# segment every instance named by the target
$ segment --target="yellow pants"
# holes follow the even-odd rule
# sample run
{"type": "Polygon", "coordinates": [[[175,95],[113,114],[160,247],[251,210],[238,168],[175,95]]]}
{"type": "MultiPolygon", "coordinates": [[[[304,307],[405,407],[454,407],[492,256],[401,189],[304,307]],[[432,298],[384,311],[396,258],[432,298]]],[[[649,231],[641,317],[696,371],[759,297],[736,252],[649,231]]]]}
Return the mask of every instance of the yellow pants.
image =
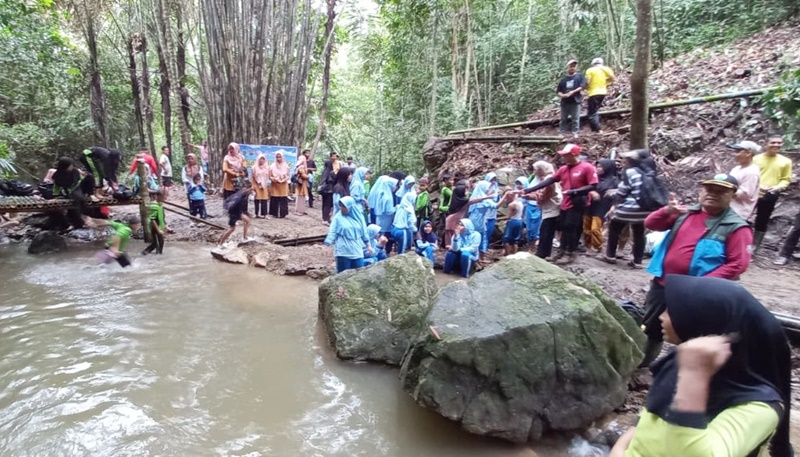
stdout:
{"type": "Polygon", "coordinates": [[[586,249],[593,248],[599,251],[603,245],[603,236],[602,232],[603,222],[602,218],[594,216],[584,215],[583,218],[583,228],[584,242],[586,249]]]}

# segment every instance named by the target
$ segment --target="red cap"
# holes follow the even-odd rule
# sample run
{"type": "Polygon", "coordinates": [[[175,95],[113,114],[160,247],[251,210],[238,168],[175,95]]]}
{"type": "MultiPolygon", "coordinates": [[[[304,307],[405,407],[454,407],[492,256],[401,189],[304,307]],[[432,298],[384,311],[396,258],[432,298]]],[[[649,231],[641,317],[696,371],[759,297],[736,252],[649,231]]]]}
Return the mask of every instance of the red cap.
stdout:
{"type": "Polygon", "coordinates": [[[571,144],[566,144],[562,150],[558,151],[558,154],[563,155],[572,155],[576,156],[580,155],[582,149],[579,145],[569,143],[571,144]]]}

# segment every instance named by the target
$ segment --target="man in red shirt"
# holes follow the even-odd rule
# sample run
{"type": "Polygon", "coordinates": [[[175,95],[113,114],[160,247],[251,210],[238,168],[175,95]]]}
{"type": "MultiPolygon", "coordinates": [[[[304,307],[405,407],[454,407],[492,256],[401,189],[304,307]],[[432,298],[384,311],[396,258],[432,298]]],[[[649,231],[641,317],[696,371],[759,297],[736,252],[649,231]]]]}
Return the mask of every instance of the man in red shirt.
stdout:
{"type": "Polygon", "coordinates": [[[129,171],[131,175],[135,174],[137,169],[138,163],[138,159],[144,159],[146,165],[149,165],[152,176],[157,176],[158,166],[154,158],[150,155],[148,151],[142,150],[137,153],[134,158],[130,166],[129,171]]]}
{"type": "Polygon", "coordinates": [[[698,206],[686,207],[678,204],[674,195],[670,196],[669,204],[649,215],[645,221],[645,227],[650,230],[669,232],[660,245],[655,248],[647,271],[655,276],[645,301],[645,332],[648,337],[648,344],[642,366],[648,366],[660,351],[663,340],[659,318],[666,308],[664,300],[664,278],[669,274],[714,277],[735,280],[748,268],[751,258],[750,247],[753,242],[753,233],[746,221],[730,208],[730,204],[738,188],[738,182],[735,177],[722,173],[702,181],[698,206]]]}
{"type": "Polygon", "coordinates": [[[536,185],[521,192],[526,194],[544,188],[557,182],[561,182],[563,197],[560,207],[559,226],[562,234],[560,250],[552,260],[557,264],[563,265],[571,263],[575,260],[578,245],[582,231],[583,215],[590,203],[589,192],[593,190],[598,182],[598,177],[595,167],[589,163],[580,160],[581,146],[574,144],[567,144],[559,153],[566,164],[561,167],[549,178],[536,185]]]}

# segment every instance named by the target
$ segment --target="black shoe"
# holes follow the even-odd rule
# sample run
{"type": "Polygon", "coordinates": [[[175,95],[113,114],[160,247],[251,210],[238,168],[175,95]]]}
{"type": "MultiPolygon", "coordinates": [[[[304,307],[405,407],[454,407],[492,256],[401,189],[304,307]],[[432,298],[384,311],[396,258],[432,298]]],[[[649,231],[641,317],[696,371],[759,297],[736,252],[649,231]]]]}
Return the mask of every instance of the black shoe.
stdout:
{"type": "Polygon", "coordinates": [[[150,253],[146,250],[144,250],[140,252],[141,256],[145,256],[149,254],[150,253]]]}
{"type": "Polygon", "coordinates": [[[656,340],[652,339],[648,339],[644,352],[644,360],[640,363],[639,368],[645,368],[649,367],[652,362],[659,356],[663,345],[663,341],[656,340]]]}

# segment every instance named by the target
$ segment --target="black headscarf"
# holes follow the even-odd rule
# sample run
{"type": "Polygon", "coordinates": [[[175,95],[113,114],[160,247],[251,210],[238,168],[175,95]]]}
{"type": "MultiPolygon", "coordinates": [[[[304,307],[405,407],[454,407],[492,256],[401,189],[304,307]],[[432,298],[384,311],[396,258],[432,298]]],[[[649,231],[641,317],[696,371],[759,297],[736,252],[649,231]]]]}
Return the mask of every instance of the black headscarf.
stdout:
{"type": "Polygon", "coordinates": [[[81,179],[79,171],[74,167],[74,163],[72,159],[68,157],[61,157],[56,164],[56,170],[52,177],[54,184],[64,190],[68,190],[74,187],[77,182],[81,179]],[[70,166],[73,166],[72,170],[68,170],[70,166]]]}
{"type": "MultiPolygon", "coordinates": [[[[665,289],[665,300],[673,328],[682,341],[706,335],[738,334],[738,341],[731,343],[731,357],[711,379],[706,415],[711,420],[727,408],[753,401],[782,404],[783,412],[776,431],[771,440],[770,449],[772,457],[789,457],[794,455],[789,439],[789,414],[791,402],[791,352],[781,325],[773,315],[740,284],[725,279],[667,275],[665,289]]],[[[647,400],[647,410],[663,419],[667,417],[677,386],[678,365],[675,350],[651,366],[654,378],[647,400]]]]}
{"type": "Polygon", "coordinates": [[[317,190],[321,193],[332,193],[335,182],[335,176],[333,170],[333,160],[326,160],[324,163],[324,167],[321,176],[320,182],[317,190]]]}
{"type": "Polygon", "coordinates": [[[616,176],[616,161],[609,159],[603,159],[598,162],[598,168],[603,168],[603,174],[599,176],[599,181],[596,187],[596,191],[603,197],[606,191],[612,189],[616,189],[618,185],[618,180],[616,176]]]}
{"type": "Polygon", "coordinates": [[[354,169],[349,167],[341,167],[336,176],[336,182],[332,191],[342,197],[350,195],[350,184],[348,178],[354,173],[354,169]]]}
{"type": "Polygon", "coordinates": [[[460,211],[464,206],[468,204],[469,200],[467,194],[467,190],[469,183],[467,180],[459,180],[454,187],[452,199],[450,207],[449,214],[454,214],[460,211]]]}
{"type": "Polygon", "coordinates": [[[395,171],[390,173],[389,172],[389,176],[393,178],[398,180],[398,182],[402,183],[406,177],[408,175],[407,174],[401,171],[395,171]]]}

